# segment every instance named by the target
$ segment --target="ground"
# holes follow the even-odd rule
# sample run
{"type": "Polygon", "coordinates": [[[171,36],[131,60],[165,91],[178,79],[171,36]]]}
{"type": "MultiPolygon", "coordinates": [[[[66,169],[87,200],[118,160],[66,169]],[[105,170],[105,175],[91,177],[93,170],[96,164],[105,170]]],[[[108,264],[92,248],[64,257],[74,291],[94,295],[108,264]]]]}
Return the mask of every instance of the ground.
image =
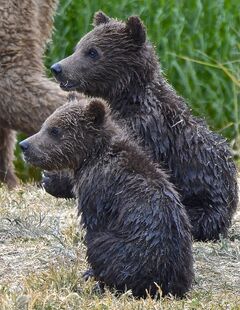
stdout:
{"type": "Polygon", "coordinates": [[[205,243],[198,242],[194,243],[195,272],[196,277],[193,289],[188,295],[186,299],[178,300],[171,298],[163,298],[157,301],[149,298],[137,300],[133,299],[129,291],[118,298],[108,291],[102,295],[96,289],[94,281],[85,282],[81,277],[82,272],[87,268],[87,263],[85,258],[84,231],[79,225],[79,220],[76,216],[76,210],[74,200],[57,199],[47,194],[41,189],[31,185],[24,185],[10,192],[4,187],[0,189],[0,310],[23,309],[73,309],[102,310],[115,309],[119,310],[186,309],[240,309],[240,208],[235,216],[229,238],[216,243],[211,242],[205,243]]]}

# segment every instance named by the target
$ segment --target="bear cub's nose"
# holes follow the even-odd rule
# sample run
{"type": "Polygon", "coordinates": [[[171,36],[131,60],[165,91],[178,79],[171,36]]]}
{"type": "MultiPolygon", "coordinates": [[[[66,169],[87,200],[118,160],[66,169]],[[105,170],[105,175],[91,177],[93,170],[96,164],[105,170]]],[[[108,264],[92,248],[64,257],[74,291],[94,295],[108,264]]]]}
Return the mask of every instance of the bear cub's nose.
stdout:
{"type": "Polygon", "coordinates": [[[29,147],[29,143],[28,142],[24,140],[25,141],[20,142],[19,145],[22,151],[25,152],[29,147]]]}
{"type": "Polygon", "coordinates": [[[52,73],[56,76],[57,75],[61,73],[62,72],[62,68],[60,64],[58,63],[56,63],[52,65],[51,68],[52,73]]]}

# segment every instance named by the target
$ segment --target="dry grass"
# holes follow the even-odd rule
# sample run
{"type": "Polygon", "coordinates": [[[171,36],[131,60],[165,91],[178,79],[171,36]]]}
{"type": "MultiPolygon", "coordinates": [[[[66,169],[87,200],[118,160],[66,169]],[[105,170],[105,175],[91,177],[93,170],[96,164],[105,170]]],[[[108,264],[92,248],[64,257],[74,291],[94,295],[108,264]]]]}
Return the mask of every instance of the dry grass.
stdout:
{"type": "Polygon", "coordinates": [[[171,298],[163,298],[157,301],[149,299],[143,300],[132,299],[130,291],[119,297],[117,297],[107,290],[102,296],[95,290],[93,281],[84,282],[81,277],[82,272],[86,269],[85,248],[83,242],[84,232],[79,226],[73,201],[58,200],[50,196],[40,189],[29,185],[8,193],[7,188],[0,188],[0,310],[19,309],[97,309],[101,310],[114,309],[122,310],[145,309],[240,309],[240,209],[236,214],[229,238],[217,243],[194,243],[196,283],[186,299],[178,300],[171,298]]]}

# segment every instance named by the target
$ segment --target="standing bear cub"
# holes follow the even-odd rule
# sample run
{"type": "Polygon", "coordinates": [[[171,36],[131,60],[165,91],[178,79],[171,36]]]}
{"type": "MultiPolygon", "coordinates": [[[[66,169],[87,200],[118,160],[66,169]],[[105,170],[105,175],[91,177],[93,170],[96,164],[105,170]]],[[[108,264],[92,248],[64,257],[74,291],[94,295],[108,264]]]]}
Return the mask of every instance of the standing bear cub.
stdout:
{"type": "Polygon", "coordinates": [[[66,93],[60,89],[57,84],[47,78],[43,62],[43,56],[46,45],[50,38],[53,30],[53,16],[59,0],[0,0],[0,109],[0,183],[5,182],[10,189],[14,187],[19,183],[14,171],[14,154],[16,135],[15,131],[19,131],[29,135],[37,132],[47,117],[58,107],[66,102],[66,93]]]}
{"type": "MultiPolygon", "coordinates": [[[[146,39],[146,29],[138,17],[130,17],[126,23],[110,18],[101,12],[97,12],[94,21],[95,26],[93,30],[83,37],[77,45],[74,53],[70,56],[53,65],[51,69],[63,90],[77,90],[87,95],[100,97],[109,101],[112,109],[118,120],[125,123],[132,131],[136,138],[140,139],[142,146],[149,151],[153,160],[160,163],[170,172],[170,179],[175,185],[182,197],[182,202],[185,206],[192,225],[192,233],[196,240],[217,240],[220,234],[226,236],[229,227],[238,202],[236,175],[236,169],[227,143],[218,135],[210,131],[203,121],[191,115],[190,111],[183,99],[179,97],[162,76],[157,58],[153,47],[146,39]]],[[[58,187],[58,182],[46,183],[46,190],[51,191],[51,187],[58,187]]]]}
{"type": "Polygon", "coordinates": [[[112,121],[108,108],[104,102],[93,98],[88,104],[86,100],[76,101],[69,103],[58,109],[47,119],[38,133],[20,143],[26,161],[43,169],[56,170],[69,169],[75,194],[78,202],[78,210],[82,215],[82,221],[86,231],[87,257],[95,279],[120,292],[131,289],[134,296],[146,296],[146,290],[153,296],[158,293],[157,285],[161,287],[163,295],[170,293],[176,296],[182,296],[190,289],[193,277],[193,264],[190,225],[184,208],[179,201],[178,195],[169,182],[165,173],[152,163],[136,144],[112,121]]]}

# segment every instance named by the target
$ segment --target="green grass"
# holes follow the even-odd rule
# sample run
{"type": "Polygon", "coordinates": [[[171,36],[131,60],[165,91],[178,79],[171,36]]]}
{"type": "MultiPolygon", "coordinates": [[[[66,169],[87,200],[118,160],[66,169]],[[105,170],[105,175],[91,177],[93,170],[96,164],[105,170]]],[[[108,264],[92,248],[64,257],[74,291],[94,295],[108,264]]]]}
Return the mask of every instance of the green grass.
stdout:
{"type": "MultiPolygon", "coordinates": [[[[73,48],[81,37],[92,28],[92,19],[94,12],[100,9],[104,11],[110,16],[125,20],[129,15],[137,14],[143,19],[148,30],[149,39],[155,44],[161,62],[162,68],[169,81],[183,97],[185,97],[194,114],[205,118],[212,129],[227,137],[235,151],[236,156],[240,148],[240,110],[239,106],[240,94],[240,34],[239,30],[240,18],[240,0],[223,1],[193,0],[186,1],[160,0],[147,1],[127,0],[93,0],[61,0],[55,20],[55,30],[52,43],[47,49],[45,61],[47,69],[53,63],[72,53],[73,48]]],[[[25,169],[19,168],[21,173],[25,169]]]]}
{"type": "Polygon", "coordinates": [[[76,216],[75,201],[71,200],[56,199],[40,189],[27,185],[10,192],[4,187],[0,189],[0,243],[1,247],[0,258],[0,310],[51,310],[55,309],[88,310],[151,310],[184,309],[240,310],[240,275],[239,271],[240,251],[240,209],[236,214],[228,238],[215,243],[209,242],[205,243],[195,242],[193,246],[194,250],[194,257],[195,281],[192,289],[184,300],[178,300],[172,297],[153,300],[149,298],[137,300],[133,298],[130,291],[118,297],[107,290],[103,295],[94,289],[95,284],[93,280],[85,282],[81,275],[87,269],[86,250],[83,240],[85,232],[76,216]]]}

